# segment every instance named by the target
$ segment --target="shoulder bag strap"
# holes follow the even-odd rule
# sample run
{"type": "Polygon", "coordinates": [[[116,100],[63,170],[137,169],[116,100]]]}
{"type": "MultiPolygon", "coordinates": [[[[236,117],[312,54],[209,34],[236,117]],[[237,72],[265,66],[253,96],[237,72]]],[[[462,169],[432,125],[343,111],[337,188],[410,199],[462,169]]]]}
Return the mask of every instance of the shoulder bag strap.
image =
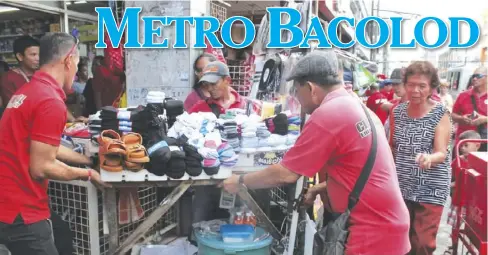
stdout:
{"type": "Polygon", "coordinates": [[[473,95],[470,96],[474,111],[478,112],[478,110],[475,96],[473,95]]]}
{"type": "Polygon", "coordinates": [[[369,153],[368,158],[352,191],[349,196],[348,203],[348,209],[351,210],[356,205],[359,200],[360,195],[362,192],[367,182],[375,162],[377,150],[377,135],[375,125],[371,118],[370,114],[364,105],[365,104],[361,104],[366,115],[370,126],[372,139],[371,148],[369,153]]]}
{"type": "Polygon", "coordinates": [[[213,114],[214,113],[218,119],[219,117],[221,113],[220,114],[220,109],[218,105],[217,104],[208,102],[208,101],[207,99],[207,103],[210,108],[213,114]]]}

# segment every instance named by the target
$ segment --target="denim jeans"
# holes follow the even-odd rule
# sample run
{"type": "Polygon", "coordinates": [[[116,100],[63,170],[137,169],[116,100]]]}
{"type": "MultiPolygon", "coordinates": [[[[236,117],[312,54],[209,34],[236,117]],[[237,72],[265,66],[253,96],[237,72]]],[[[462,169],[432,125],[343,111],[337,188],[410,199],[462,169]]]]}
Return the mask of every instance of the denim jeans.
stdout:
{"type": "Polygon", "coordinates": [[[58,252],[55,246],[51,221],[48,219],[31,224],[25,224],[21,216],[19,214],[12,225],[0,222],[0,244],[4,244],[10,251],[12,255],[58,255],[58,252]]]}

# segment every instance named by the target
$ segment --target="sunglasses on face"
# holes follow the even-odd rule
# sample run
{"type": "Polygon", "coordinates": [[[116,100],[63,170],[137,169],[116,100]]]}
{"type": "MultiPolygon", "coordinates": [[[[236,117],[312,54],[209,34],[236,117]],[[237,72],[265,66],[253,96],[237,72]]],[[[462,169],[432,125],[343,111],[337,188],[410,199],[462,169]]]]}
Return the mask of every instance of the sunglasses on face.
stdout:
{"type": "Polygon", "coordinates": [[[474,74],[473,73],[472,78],[480,79],[486,76],[485,74],[474,74]]]}

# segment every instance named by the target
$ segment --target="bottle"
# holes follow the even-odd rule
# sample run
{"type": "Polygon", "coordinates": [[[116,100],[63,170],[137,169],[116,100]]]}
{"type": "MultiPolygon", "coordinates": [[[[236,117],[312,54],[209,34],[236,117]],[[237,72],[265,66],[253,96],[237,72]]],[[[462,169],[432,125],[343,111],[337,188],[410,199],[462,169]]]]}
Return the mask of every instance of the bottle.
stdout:
{"type": "Polygon", "coordinates": [[[236,215],[234,219],[234,224],[239,225],[245,224],[244,223],[244,218],[242,212],[236,212],[236,215]]]}
{"type": "Polygon", "coordinates": [[[252,225],[254,227],[256,226],[257,222],[255,215],[251,212],[247,212],[246,215],[245,219],[245,223],[243,224],[252,225]]]}

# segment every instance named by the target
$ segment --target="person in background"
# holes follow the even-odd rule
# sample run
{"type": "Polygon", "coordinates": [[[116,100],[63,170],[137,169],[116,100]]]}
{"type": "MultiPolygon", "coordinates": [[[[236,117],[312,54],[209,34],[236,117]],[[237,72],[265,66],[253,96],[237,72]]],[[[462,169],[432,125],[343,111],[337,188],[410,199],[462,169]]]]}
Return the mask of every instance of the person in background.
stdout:
{"type": "Polygon", "coordinates": [[[73,84],[73,90],[76,94],[81,95],[82,95],[89,77],[88,72],[88,59],[86,58],[80,58],[80,61],[78,65],[77,79],[76,80],[73,84]]]}
{"type": "MultiPolygon", "coordinates": [[[[488,105],[487,88],[488,87],[487,70],[486,66],[477,68],[472,76],[472,80],[473,88],[462,92],[458,96],[454,104],[452,111],[452,117],[454,122],[458,124],[456,134],[455,145],[459,140],[459,135],[467,130],[474,130],[478,132],[484,140],[488,137],[486,135],[487,125],[487,109],[488,105]]],[[[481,151],[486,151],[487,149],[486,144],[482,144],[480,150],[481,151]]]]}
{"type": "Polygon", "coordinates": [[[432,100],[431,95],[439,85],[438,71],[429,61],[416,61],[407,67],[403,80],[407,95],[408,102],[401,103],[393,109],[393,113],[390,117],[390,142],[394,157],[401,191],[410,213],[410,241],[412,248],[409,254],[422,255],[431,255],[436,249],[436,237],[444,206],[448,197],[451,178],[451,160],[449,147],[452,131],[449,111],[440,103],[432,100]]]}
{"type": "Polygon", "coordinates": [[[199,82],[203,75],[203,70],[208,63],[212,62],[217,60],[215,56],[208,53],[204,53],[198,56],[193,65],[194,73],[194,83],[192,92],[188,95],[184,102],[184,107],[186,111],[189,111],[197,102],[201,100],[205,100],[211,96],[208,90],[208,84],[204,82],[199,82]]]}
{"type": "MultiPolygon", "coordinates": [[[[83,91],[83,95],[85,99],[85,102],[83,112],[83,116],[88,117],[93,114],[97,113],[97,108],[95,104],[95,97],[93,87],[93,78],[89,78],[86,83],[86,85],[83,91]]],[[[104,56],[96,56],[93,60],[92,62],[91,71],[93,75],[95,74],[95,70],[102,64],[104,60],[104,56]]]]}
{"type": "Polygon", "coordinates": [[[390,79],[387,79],[382,82],[383,88],[381,91],[388,101],[390,101],[394,99],[394,90],[392,88],[392,83],[390,79]]]}
{"type": "MultiPolygon", "coordinates": [[[[469,165],[467,157],[471,152],[475,152],[480,149],[481,143],[477,142],[464,142],[460,147],[459,156],[452,162],[451,166],[452,170],[451,197],[451,206],[450,211],[448,215],[448,224],[455,228],[456,222],[457,210],[460,205],[461,201],[461,194],[458,188],[461,185],[457,183],[461,179],[462,175],[461,169],[459,168],[459,164],[462,169],[468,169],[469,165]]],[[[472,130],[468,130],[459,135],[459,140],[472,139],[481,139],[480,134],[472,130]]],[[[451,245],[444,254],[452,254],[453,248],[451,245]]],[[[456,241],[453,236],[451,232],[452,244],[456,241]]],[[[463,208],[461,212],[463,214],[465,214],[465,209],[463,208]]]]}
{"type": "Polygon", "coordinates": [[[368,97],[366,105],[371,110],[377,115],[383,124],[384,124],[388,116],[386,112],[381,109],[381,105],[388,102],[388,100],[384,94],[384,93],[380,92],[378,83],[373,83],[370,87],[371,95],[368,97]]]}
{"type": "Polygon", "coordinates": [[[39,67],[39,41],[30,36],[22,36],[15,40],[13,44],[13,52],[19,64],[19,67],[12,69],[1,76],[0,85],[0,95],[4,104],[7,105],[13,94],[21,87],[30,80],[30,78],[39,67]]]}
{"type": "Polygon", "coordinates": [[[406,68],[398,68],[394,69],[391,75],[392,89],[394,91],[396,98],[388,102],[381,105],[381,109],[386,112],[388,116],[385,122],[385,129],[387,137],[389,137],[390,127],[390,116],[392,112],[392,109],[398,105],[407,101],[406,91],[403,82],[403,75],[406,68]]]}
{"type": "Polygon", "coordinates": [[[449,84],[446,80],[442,80],[440,83],[439,92],[439,96],[442,104],[451,112],[452,112],[453,104],[454,102],[452,97],[449,93],[449,84]]]}
{"type": "Polygon", "coordinates": [[[124,91],[125,73],[122,71],[118,71],[112,70],[104,63],[107,61],[104,57],[104,60],[101,65],[95,67],[95,70],[92,83],[94,94],[95,103],[97,111],[106,106],[111,106],[118,107],[120,99],[124,91]]]}
{"type": "MultiPolygon", "coordinates": [[[[234,175],[223,182],[224,189],[231,193],[236,193],[243,184],[249,189],[266,189],[294,183],[302,176],[313,177],[318,173],[321,187],[307,191],[310,202],[320,193],[325,209],[332,213],[341,213],[346,210],[349,196],[367,160],[373,143],[372,134],[367,114],[371,118],[378,134],[383,133],[381,121],[354,97],[349,94],[344,88],[337,57],[333,51],[313,51],[298,61],[287,80],[293,80],[297,96],[302,108],[310,117],[296,143],[285,155],[281,163],[269,166],[265,169],[239,176],[234,175]],[[360,132],[358,124],[371,132],[360,132]]],[[[406,254],[410,249],[408,238],[409,220],[408,211],[402,200],[392,155],[385,135],[377,135],[377,150],[373,167],[358,203],[352,210],[348,224],[349,233],[344,254],[362,254],[367,255],[390,254],[406,254]]]]}
{"type": "Polygon", "coordinates": [[[231,80],[230,77],[229,69],[226,64],[219,61],[209,62],[203,70],[203,74],[199,82],[206,82],[208,85],[208,90],[210,94],[210,98],[198,101],[188,112],[190,113],[197,112],[213,112],[218,116],[224,113],[227,109],[240,108],[244,109],[246,106],[247,100],[239,95],[230,85],[231,80]]]}
{"type": "Polygon", "coordinates": [[[49,199],[47,194],[48,180],[68,181],[73,180],[90,180],[96,185],[108,186],[101,181],[99,173],[91,169],[71,167],[60,161],[76,164],[89,166],[93,165],[92,159],[59,145],[66,120],[65,92],[70,90],[76,73],[79,56],[76,39],[71,35],[64,33],[50,33],[41,38],[40,62],[41,66],[40,70],[34,73],[30,81],[15,92],[8,104],[3,117],[0,121],[0,176],[0,185],[2,189],[0,196],[0,244],[4,244],[10,251],[14,255],[34,254],[39,255],[58,255],[54,242],[52,226],[49,220],[50,216],[49,199]]]}

